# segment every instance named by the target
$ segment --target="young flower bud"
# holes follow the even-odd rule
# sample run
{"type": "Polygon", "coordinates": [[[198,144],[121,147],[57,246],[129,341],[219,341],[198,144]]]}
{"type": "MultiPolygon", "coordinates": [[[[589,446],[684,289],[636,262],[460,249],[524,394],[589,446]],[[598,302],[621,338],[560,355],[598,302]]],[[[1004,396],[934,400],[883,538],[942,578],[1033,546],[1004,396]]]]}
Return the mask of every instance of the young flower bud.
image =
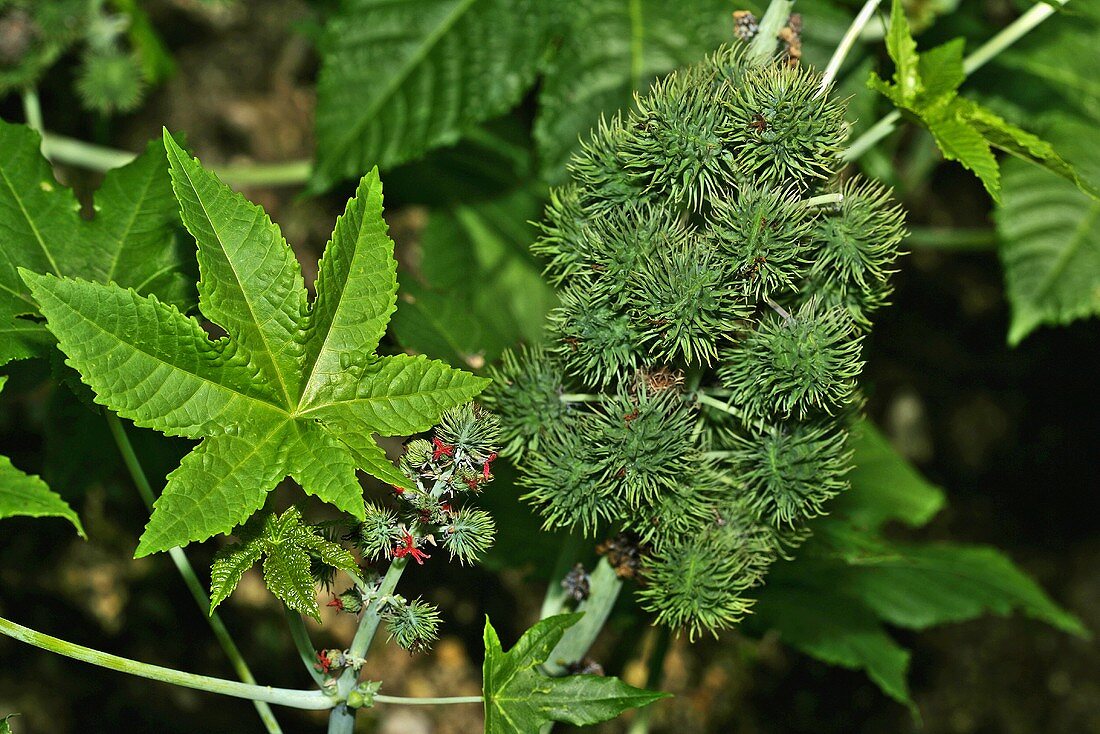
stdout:
{"type": "Polygon", "coordinates": [[[617,310],[612,303],[602,299],[585,285],[575,284],[561,294],[561,306],[550,313],[551,324],[556,337],[555,353],[559,356],[569,372],[588,377],[596,384],[605,385],[635,370],[642,358],[640,346],[642,337],[628,315],[617,310]]]}
{"type": "Polygon", "coordinates": [[[559,398],[565,390],[565,376],[559,364],[540,347],[530,348],[522,347],[515,351],[506,351],[502,357],[500,366],[490,371],[493,382],[481,398],[499,417],[501,425],[502,455],[519,460],[527,450],[537,449],[544,433],[565,418],[570,407],[559,398]]]}
{"type": "Polygon", "coordinates": [[[371,502],[366,502],[366,517],[356,528],[352,537],[355,546],[366,559],[371,560],[383,557],[389,558],[395,545],[402,538],[402,534],[396,513],[391,510],[379,507],[371,502]]]}
{"type": "Polygon", "coordinates": [[[405,603],[394,601],[388,603],[382,613],[386,622],[390,640],[412,653],[423,652],[430,648],[431,644],[438,639],[438,626],[441,618],[436,607],[420,599],[405,603]]]}
{"type": "Polygon", "coordinates": [[[443,526],[443,546],[449,553],[452,560],[458,559],[461,564],[474,563],[492,546],[496,528],[490,513],[480,509],[463,508],[456,512],[448,525],[443,526]]]}

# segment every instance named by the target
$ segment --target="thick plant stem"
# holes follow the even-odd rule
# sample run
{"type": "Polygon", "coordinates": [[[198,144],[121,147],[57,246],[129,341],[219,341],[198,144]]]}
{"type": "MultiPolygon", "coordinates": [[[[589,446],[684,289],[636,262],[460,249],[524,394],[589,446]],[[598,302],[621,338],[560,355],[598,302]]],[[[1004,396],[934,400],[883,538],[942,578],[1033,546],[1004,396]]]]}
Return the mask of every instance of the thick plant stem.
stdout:
{"type": "MultiPolygon", "coordinates": [[[[352,657],[364,657],[374,638],[382,619],[382,608],[386,597],[392,595],[408,563],[408,558],[395,558],[391,563],[377,591],[377,597],[363,612],[356,632],[348,651],[352,657]]],[[[341,702],[331,711],[328,729],[328,734],[350,734],[354,731],[355,711],[341,702]]],[[[344,702],[355,687],[359,672],[353,668],[347,668],[337,680],[337,698],[344,702]]]]}
{"type": "MultiPolygon", "coordinates": [[[[1048,3],[1043,2],[1035,5],[963,60],[963,72],[968,75],[980,68],[1051,16],[1056,10],[1048,3]]],[[[901,115],[900,111],[894,110],[861,135],[841,156],[846,163],[856,160],[895,130],[901,115]]],[[[1060,7],[1064,7],[1070,0],[1052,0],[1060,7]]]]}
{"type": "MultiPolygon", "coordinates": [[[[43,153],[53,161],[97,171],[104,171],[125,165],[137,157],[133,153],[96,145],[75,139],[51,133],[43,133],[43,153]]],[[[286,162],[215,166],[210,167],[225,184],[233,186],[284,186],[299,185],[307,182],[313,169],[310,160],[292,160],[286,162]]]]}
{"type": "MultiPolygon", "coordinates": [[[[664,664],[670,644],[671,636],[668,628],[662,625],[654,628],[654,638],[648,655],[647,668],[647,679],[645,687],[648,690],[657,690],[662,686],[664,664]]],[[[634,720],[628,730],[628,734],[648,734],[650,726],[650,720],[654,707],[649,705],[637,712],[634,720]]]]}
{"type": "Polygon", "coordinates": [[[585,615],[574,625],[566,630],[564,635],[549,655],[542,667],[551,675],[564,675],[568,665],[582,659],[589,649],[602,629],[613,608],[624,583],[618,576],[606,558],[601,558],[590,576],[590,590],[588,598],[578,605],[577,610],[585,615]]]}
{"type": "Polygon", "coordinates": [[[318,686],[323,687],[325,681],[322,673],[316,669],[317,653],[306,629],[302,616],[288,607],[284,603],[283,608],[294,643],[307,670],[318,686]]]}
{"type": "Polygon", "coordinates": [[[566,592],[561,582],[576,562],[582,545],[582,539],[577,535],[570,533],[564,540],[559,551],[559,555],[551,572],[551,578],[540,610],[539,619],[544,619],[561,613],[566,601],[566,592]]]}
{"type": "Polygon", "coordinates": [[[772,0],[759,23],[757,33],[750,43],[748,57],[751,61],[757,64],[763,64],[775,56],[779,32],[787,22],[795,2],[791,0],[772,0]]]}
{"type": "Polygon", "coordinates": [[[868,0],[855,18],[835,50],[824,72],[818,95],[823,94],[830,85],[834,81],[839,70],[854,44],[873,15],[882,0],[868,0]]]}
{"type": "MultiPolygon", "coordinates": [[[[205,590],[182,549],[177,547],[170,550],[169,555],[203,615],[238,676],[245,683],[255,685],[256,680],[230,633],[216,612],[210,613],[210,602],[205,590]]],[[[152,510],[155,499],[152,489],[130,441],[120,420],[113,412],[104,411],[108,426],[138,492],[147,507],[152,510]]],[[[261,701],[255,701],[254,705],[269,734],[281,734],[281,729],[269,705],[261,701]]]]}
{"type": "Polygon", "coordinates": [[[61,655],[109,669],[178,686],[239,698],[310,710],[326,710],[333,707],[333,701],[320,691],[313,691],[273,688],[188,673],[132,660],[93,649],[44,634],[0,617],[0,633],[17,640],[61,655]]]}
{"type": "Polygon", "coordinates": [[[483,703],[484,699],[482,696],[431,697],[419,697],[415,698],[405,697],[388,696],[377,694],[373,698],[374,702],[379,703],[403,705],[443,705],[483,703]]]}

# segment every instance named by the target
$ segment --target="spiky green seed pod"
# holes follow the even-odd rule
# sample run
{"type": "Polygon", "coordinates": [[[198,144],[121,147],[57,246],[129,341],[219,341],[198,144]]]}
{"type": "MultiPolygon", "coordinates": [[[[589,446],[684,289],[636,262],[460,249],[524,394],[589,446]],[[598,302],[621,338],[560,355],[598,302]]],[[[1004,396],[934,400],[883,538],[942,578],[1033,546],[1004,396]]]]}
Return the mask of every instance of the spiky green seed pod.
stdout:
{"type": "Polygon", "coordinates": [[[114,51],[85,54],[83,59],[76,84],[76,88],[85,107],[91,110],[105,114],[131,111],[141,103],[145,89],[145,80],[140,61],[135,55],[114,51]]]}
{"type": "Polygon", "coordinates": [[[675,208],[685,207],[698,212],[706,201],[727,196],[736,182],[737,164],[731,151],[718,131],[725,126],[725,108],[715,97],[715,92],[729,88],[715,84],[711,76],[713,70],[702,64],[657,82],[647,96],[637,98],[622,145],[625,168],[651,195],[675,208]]]}
{"type": "Polygon", "coordinates": [[[549,435],[536,454],[532,455],[519,482],[528,491],[520,498],[532,505],[542,516],[544,529],[564,529],[580,531],[587,537],[595,534],[598,528],[620,514],[623,509],[615,496],[611,484],[604,479],[603,460],[597,453],[597,447],[588,442],[574,421],[573,427],[566,427],[549,435]]]}
{"type": "Polygon", "coordinates": [[[638,272],[651,269],[656,265],[649,260],[659,252],[691,248],[693,230],[676,212],[664,207],[640,203],[631,203],[604,213],[594,219],[586,243],[586,260],[590,273],[586,279],[593,295],[613,305],[620,311],[628,299],[627,289],[638,272]]]}
{"type": "Polygon", "coordinates": [[[443,412],[436,430],[436,438],[480,462],[496,451],[501,432],[500,419],[495,415],[476,403],[470,402],[443,412]]]}
{"type": "Polygon", "coordinates": [[[590,236],[591,219],[582,206],[578,187],[574,184],[551,190],[543,221],[539,226],[540,236],[531,247],[532,252],[546,260],[544,274],[549,282],[556,286],[584,271],[586,264],[587,241],[590,236]]]}
{"type": "Polygon", "coordinates": [[[695,243],[664,250],[652,256],[649,263],[631,278],[627,292],[635,327],[642,335],[651,359],[658,363],[709,364],[717,357],[719,340],[724,339],[734,328],[736,320],[748,316],[752,311],[731,285],[732,279],[726,260],[713,250],[695,243]]]}
{"type": "Polygon", "coordinates": [[[711,236],[716,246],[732,263],[732,271],[728,276],[752,304],[775,293],[794,290],[808,268],[814,219],[814,212],[807,208],[793,191],[755,186],[744,186],[736,198],[717,201],[710,216],[711,236]]]}
{"type": "Polygon", "coordinates": [[[823,514],[825,502],[847,488],[848,483],[845,477],[850,468],[851,453],[846,447],[847,435],[845,431],[829,424],[787,422],[776,426],[750,429],[747,435],[734,436],[731,442],[728,461],[738,492],[738,497],[765,524],[793,526],[823,514]]]}
{"type": "Polygon", "coordinates": [[[723,352],[718,375],[723,385],[732,391],[730,401],[751,420],[785,419],[793,416],[802,420],[816,410],[832,415],[849,401],[864,363],[860,360],[862,340],[848,312],[842,308],[823,309],[811,298],[789,319],[770,312],[763,317],[759,326],[735,346],[723,352]]]}
{"type": "Polygon", "coordinates": [[[677,543],[682,538],[692,535],[697,529],[715,521],[718,506],[728,493],[728,487],[722,483],[713,463],[709,461],[702,461],[683,475],[680,483],[664,488],[630,516],[626,526],[636,533],[642,542],[659,552],[668,545],[677,543]]]}
{"type": "Polygon", "coordinates": [[[758,585],[775,555],[768,533],[758,529],[711,525],[669,543],[646,560],[642,573],[645,586],[637,593],[643,608],[655,614],[658,622],[679,629],[686,629],[692,642],[705,631],[713,633],[733,625],[748,613],[754,601],[746,592],[758,585]]]}
{"type": "Polygon", "coordinates": [[[356,528],[352,538],[356,547],[367,560],[374,560],[380,558],[390,558],[393,548],[402,537],[402,533],[396,513],[389,509],[379,507],[371,502],[367,502],[365,518],[356,528]]]}
{"type": "Polygon", "coordinates": [[[504,352],[499,365],[489,370],[492,383],[481,396],[482,401],[499,417],[501,429],[502,454],[519,460],[527,450],[537,449],[544,434],[564,421],[570,407],[559,398],[567,386],[564,371],[556,359],[539,347],[525,347],[504,352]]]}
{"type": "Polygon", "coordinates": [[[575,284],[561,293],[561,305],[550,313],[551,328],[556,338],[554,350],[570,374],[588,377],[594,384],[605,385],[635,371],[642,358],[641,344],[643,335],[635,326],[629,315],[618,310],[613,304],[602,298],[587,284],[575,284]]]}
{"type": "Polygon", "coordinates": [[[420,599],[402,603],[393,600],[384,607],[383,614],[390,640],[409,652],[416,653],[428,650],[433,642],[437,640],[440,615],[437,608],[433,605],[420,599]]]}
{"type": "Polygon", "coordinates": [[[830,305],[845,305],[858,323],[869,325],[868,316],[884,304],[890,293],[889,277],[893,272],[892,267],[900,253],[899,246],[905,235],[903,212],[884,187],[877,183],[853,178],[838,189],[843,198],[839,204],[824,208],[821,216],[815,221],[812,236],[814,244],[814,263],[809,272],[809,287],[802,289],[807,294],[819,292],[823,301],[830,305]]]}
{"type": "Polygon", "coordinates": [[[721,131],[736,155],[741,173],[759,184],[778,187],[795,186],[803,191],[817,181],[827,179],[836,170],[847,131],[844,115],[844,105],[827,94],[819,94],[820,76],[804,69],[769,64],[749,69],[727,102],[728,126],[721,131]]]}
{"type": "Polygon", "coordinates": [[[646,199],[645,186],[626,168],[623,147],[627,133],[624,128],[622,116],[617,112],[610,120],[601,118],[590,139],[582,142],[581,150],[570,162],[568,167],[574,178],[580,183],[581,203],[592,210],[597,211],[646,199]]]}
{"type": "Polygon", "coordinates": [[[403,457],[404,461],[411,467],[416,468],[420,468],[427,464],[432,458],[433,449],[431,443],[424,439],[414,439],[405,445],[405,453],[403,457]]]}
{"type": "Polygon", "coordinates": [[[443,527],[443,544],[453,560],[457,559],[461,564],[474,563],[492,546],[496,528],[490,513],[480,509],[462,508],[454,515],[449,524],[443,527]]]}
{"type": "Polygon", "coordinates": [[[585,425],[586,438],[595,445],[595,456],[599,457],[604,475],[603,482],[614,495],[633,508],[651,504],[663,493],[673,491],[688,477],[700,468],[701,454],[694,435],[696,417],[694,408],[673,392],[650,394],[644,390],[636,394],[622,392],[600,404],[585,425]]]}

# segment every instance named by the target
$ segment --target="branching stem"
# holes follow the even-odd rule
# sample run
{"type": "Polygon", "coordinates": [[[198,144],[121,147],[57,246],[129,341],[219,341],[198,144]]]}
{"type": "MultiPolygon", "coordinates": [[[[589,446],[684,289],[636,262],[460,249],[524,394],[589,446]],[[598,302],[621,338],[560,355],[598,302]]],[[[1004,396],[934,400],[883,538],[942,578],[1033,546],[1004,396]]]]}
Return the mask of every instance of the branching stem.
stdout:
{"type": "Polygon", "coordinates": [[[109,669],[178,686],[239,698],[310,710],[326,710],[333,707],[333,701],[320,691],[312,691],[274,688],[204,676],[140,662],[114,655],[56,638],[36,631],[0,617],[0,633],[17,640],[61,655],[109,669]]]}
{"type": "Polygon", "coordinates": [[[317,685],[323,689],[325,682],[323,674],[315,668],[315,664],[317,660],[317,651],[314,647],[304,623],[302,616],[284,604],[283,609],[293,641],[306,668],[317,685]]]}
{"type": "MultiPolygon", "coordinates": [[[[238,676],[245,684],[256,685],[256,679],[232,637],[218,614],[210,611],[210,600],[183,550],[179,547],[170,549],[169,554],[180,575],[238,676]]],[[[104,411],[108,426],[134,484],[147,508],[152,511],[155,499],[153,491],[121,421],[113,412],[104,411]]],[[[269,734],[281,734],[281,729],[269,705],[261,700],[255,700],[254,705],[269,734]]]]}
{"type": "Polygon", "coordinates": [[[873,16],[881,0],[867,0],[836,48],[824,72],[818,95],[824,94],[827,89],[835,79],[838,72],[848,54],[865,27],[873,16]]]}
{"type": "MultiPolygon", "coordinates": [[[[1051,16],[1056,10],[1050,3],[1040,2],[1033,6],[1015,21],[1003,29],[963,60],[963,72],[968,75],[980,68],[1051,16]]],[[[855,161],[871,148],[894,131],[901,116],[900,110],[893,110],[860,136],[842,155],[844,162],[855,161]]],[[[1060,7],[1064,7],[1070,0],[1051,0],[1060,7]]]]}
{"type": "Polygon", "coordinates": [[[574,394],[567,393],[559,395],[561,402],[569,403],[598,402],[604,400],[604,396],[599,394],[574,394]]]}

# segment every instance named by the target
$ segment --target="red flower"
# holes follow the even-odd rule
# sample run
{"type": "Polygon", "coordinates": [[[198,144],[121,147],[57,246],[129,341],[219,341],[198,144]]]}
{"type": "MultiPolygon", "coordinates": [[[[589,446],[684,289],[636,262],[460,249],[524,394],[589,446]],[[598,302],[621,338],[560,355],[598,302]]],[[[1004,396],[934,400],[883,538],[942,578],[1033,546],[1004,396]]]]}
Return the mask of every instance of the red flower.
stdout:
{"type": "Polygon", "coordinates": [[[330,607],[334,607],[343,612],[344,606],[343,602],[340,597],[336,596],[329,602],[328,602],[326,606],[330,607]]]}
{"type": "Polygon", "coordinates": [[[454,456],[455,447],[444,443],[437,437],[433,437],[433,443],[434,447],[433,454],[433,460],[438,460],[443,456],[454,456]]]}
{"type": "Polygon", "coordinates": [[[330,674],[331,668],[331,661],[327,654],[327,651],[319,651],[317,654],[318,664],[314,665],[324,674],[330,674]]]}
{"type": "Polygon", "coordinates": [[[495,460],[498,456],[497,452],[492,452],[486,460],[483,465],[483,480],[487,482],[490,478],[491,474],[491,470],[490,468],[491,462],[495,460]]]}
{"type": "Polygon", "coordinates": [[[393,555],[397,558],[403,558],[410,555],[419,565],[423,565],[423,560],[431,557],[417,548],[415,539],[407,532],[405,532],[400,544],[393,549],[393,555]]]}
{"type": "Polygon", "coordinates": [[[405,488],[395,484],[391,485],[393,489],[395,494],[400,495],[404,494],[406,490],[405,488]]]}

